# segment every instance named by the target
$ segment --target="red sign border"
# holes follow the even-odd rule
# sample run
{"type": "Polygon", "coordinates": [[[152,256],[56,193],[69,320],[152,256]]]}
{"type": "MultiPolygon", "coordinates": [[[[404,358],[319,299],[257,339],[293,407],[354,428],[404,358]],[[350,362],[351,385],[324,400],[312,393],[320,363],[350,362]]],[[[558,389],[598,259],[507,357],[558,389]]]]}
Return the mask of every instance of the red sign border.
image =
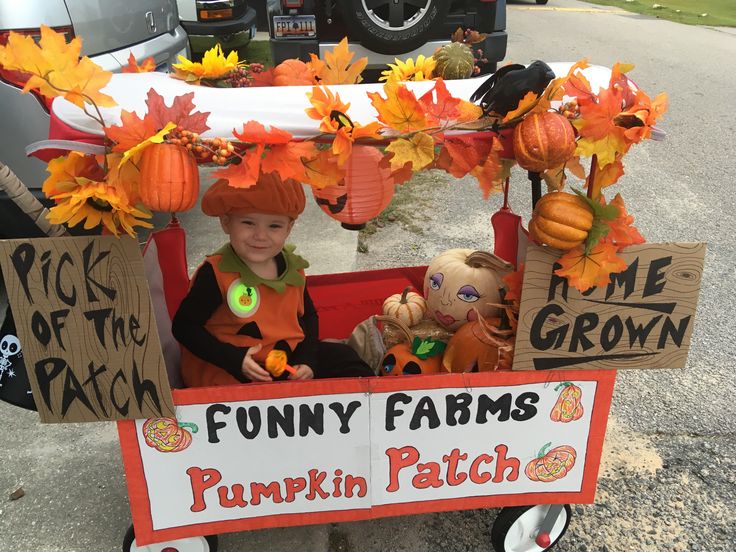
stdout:
{"type": "Polygon", "coordinates": [[[135,428],[135,422],[131,420],[118,421],[118,429],[132,515],[138,546],[190,537],[256,529],[363,520],[394,516],[434,512],[538,504],[593,503],[601,456],[616,374],[615,370],[556,370],[544,372],[527,371],[351,379],[318,380],[307,382],[252,383],[238,386],[173,390],[174,405],[208,404],[214,402],[223,402],[363,392],[376,393],[430,389],[490,387],[564,381],[596,381],[597,385],[593,405],[582,485],[580,492],[556,493],[527,493],[432,500],[375,506],[370,508],[275,515],[202,523],[158,530],[154,530],[142,459],[135,428]]]}

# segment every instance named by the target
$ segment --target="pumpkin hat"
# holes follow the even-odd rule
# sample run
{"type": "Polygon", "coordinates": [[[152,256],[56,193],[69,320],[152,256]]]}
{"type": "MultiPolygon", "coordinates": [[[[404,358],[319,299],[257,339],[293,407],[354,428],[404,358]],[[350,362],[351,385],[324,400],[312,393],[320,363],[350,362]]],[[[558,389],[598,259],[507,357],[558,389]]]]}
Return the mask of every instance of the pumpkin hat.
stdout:
{"type": "Polygon", "coordinates": [[[283,179],[275,172],[265,174],[261,173],[256,184],[247,188],[238,188],[230,186],[227,180],[221,179],[215,182],[204,194],[201,204],[203,212],[209,216],[220,216],[232,213],[257,213],[285,215],[294,220],[304,211],[306,200],[302,185],[294,179],[283,179]]]}

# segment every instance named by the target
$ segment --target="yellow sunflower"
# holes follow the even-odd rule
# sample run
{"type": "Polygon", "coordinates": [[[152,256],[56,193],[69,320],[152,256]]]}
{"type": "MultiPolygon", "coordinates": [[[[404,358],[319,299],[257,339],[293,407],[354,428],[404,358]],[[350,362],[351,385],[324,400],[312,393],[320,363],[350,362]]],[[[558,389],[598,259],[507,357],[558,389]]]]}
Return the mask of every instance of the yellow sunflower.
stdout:
{"type": "Polygon", "coordinates": [[[206,51],[202,58],[202,62],[193,62],[182,56],[179,56],[180,63],[172,65],[176,72],[174,76],[183,80],[190,82],[198,82],[201,78],[210,79],[215,79],[223,77],[245,62],[239,62],[237,51],[233,50],[226,57],[218,43],[214,47],[206,51]]]}
{"type": "Polygon", "coordinates": [[[53,224],[66,224],[70,227],[75,226],[84,220],[84,229],[91,229],[101,224],[116,236],[120,234],[121,229],[131,236],[137,235],[132,226],[153,227],[150,223],[138,219],[149,218],[153,215],[144,208],[140,209],[130,204],[127,196],[124,191],[104,182],[97,182],[81,177],[75,177],[76,186],[69,190],[55,195],[56,205],[50,209],[48,220],[53,224]]]}
{"type": "Polygon", "coordinates": [[[393,77],[400,81],[419,81],[430,80],[437,61],[432,57],[426,57],[420,54],[415,61],[411,58],[403,62],[395,57],[396,64],[388,64],[389,69],[383,71],[379,80],[384,81],[393,77]]]}

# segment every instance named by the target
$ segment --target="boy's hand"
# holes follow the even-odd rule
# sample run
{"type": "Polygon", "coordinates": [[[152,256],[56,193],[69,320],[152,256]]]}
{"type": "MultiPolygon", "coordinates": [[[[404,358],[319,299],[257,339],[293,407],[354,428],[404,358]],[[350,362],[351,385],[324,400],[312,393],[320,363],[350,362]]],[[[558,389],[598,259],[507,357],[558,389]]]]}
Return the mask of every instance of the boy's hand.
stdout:
{"type": "Polygon", "coordinates": [[[314,374],[312,369],[307,365],[303,364],[299,364],[294,366],[297,372],[288,376],[288,379],[293,380],[308,380],[314,378],[314,374]]]}
{"type": "Polygon", "coordinates": [[[259,344],[249,348],[245,356],[244,356],[241,368],[243,375],[252,381],[273,381],[271,375],[252,358],[253,355],[258,353],[261,349],[263,345],[259,344]]]}

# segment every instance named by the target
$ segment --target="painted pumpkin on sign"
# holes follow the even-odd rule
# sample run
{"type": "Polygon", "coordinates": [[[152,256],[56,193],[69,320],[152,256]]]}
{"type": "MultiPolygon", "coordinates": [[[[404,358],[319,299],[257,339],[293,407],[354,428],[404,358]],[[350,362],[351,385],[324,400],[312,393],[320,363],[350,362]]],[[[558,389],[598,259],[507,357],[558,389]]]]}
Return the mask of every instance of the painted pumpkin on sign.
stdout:
{"type": "Polygon", "coordinates": [[[428,313],[443,327],[450,330],[456,330],[466,323],[477,319],[478,315],[487,316],[497,315],[499,310],[497,305],[500,301],[499,289],[503,287],[502,277],[513,271],[513,265],[490,253],[468,249],[452,249],[442,253],[433,259],[426,272],[424,282],[424,294],[427,300],[428,313]]]}
{"type": "Polygon", "coordinates": [[[529,236],[535,241],[563,251],[567,251],[583,243],[592,227],[594,218],[593,210],[583,198],[577,195],[564,192],[551,192],[541,197],[535,207],[529,225],[529,236]]]}
{"type": "Polygon", "coordinates": [[[139,166],[140,170],[139,191],[142,203],[151,210],[162,212],[181,212],[189,210],[196,204],[199,193],[199,173],[196,161],[186,148],[178,145],[162,143],[149,145],[145,149],[141,157],[139,166]]]}
{"type": "Polygon", "coordinates": [[[527,464],[525,471],[526,476],[532,481],[549,482],[561,479],[573,468],[576,458],[576,452],[573,447],[566,445],[556,447],[545,453],[546,449],[552,445],[548,442],[539,452],[538,457],[527,464]]]}
{"type": "Polygon", "coordinates": [[[142,432],[147,445],[161,452],[178,452],[187,448],[190,444],[192,440],[192,434],[184,428],[190,427],[195,434],[198,429],[195,424],[185,423],[179,424],[176,419],[164,417],[165,418],[155,418],[147,420],[143,425],[142,432]]]}
{"type": "Polygon", "coordinates": [[[384,315],[395,317],[410,327],[422,320],[427,309],[426,300],[420,294],[411,291],[411,287],[407,287],[401,294],[395,294],[388,297],[383,304],[382,311],[384,315]]]}
{"type": "Polygon", "coordinates": [[[414,375],[439,373],[442,369],[442,355],[447,345],[443,342],[429,338],[425,339],[413,335],[409,328],[399,320],[388,316],[376,316],[377,321],[394,325],[400,329],[407,340],[398,344],[387,350],[381,363],[379,375],[384,376],[414,375]]]}
{"type": "Polygon", "coordinates": [[[555,391],[562,390],[550,414],[551,421],[566,423],[580,419],[583,415],[584,411],[581,401],[582,395],[582,390],[577,386],[569,382],[563,382],[555,387],[555,391]]]}

